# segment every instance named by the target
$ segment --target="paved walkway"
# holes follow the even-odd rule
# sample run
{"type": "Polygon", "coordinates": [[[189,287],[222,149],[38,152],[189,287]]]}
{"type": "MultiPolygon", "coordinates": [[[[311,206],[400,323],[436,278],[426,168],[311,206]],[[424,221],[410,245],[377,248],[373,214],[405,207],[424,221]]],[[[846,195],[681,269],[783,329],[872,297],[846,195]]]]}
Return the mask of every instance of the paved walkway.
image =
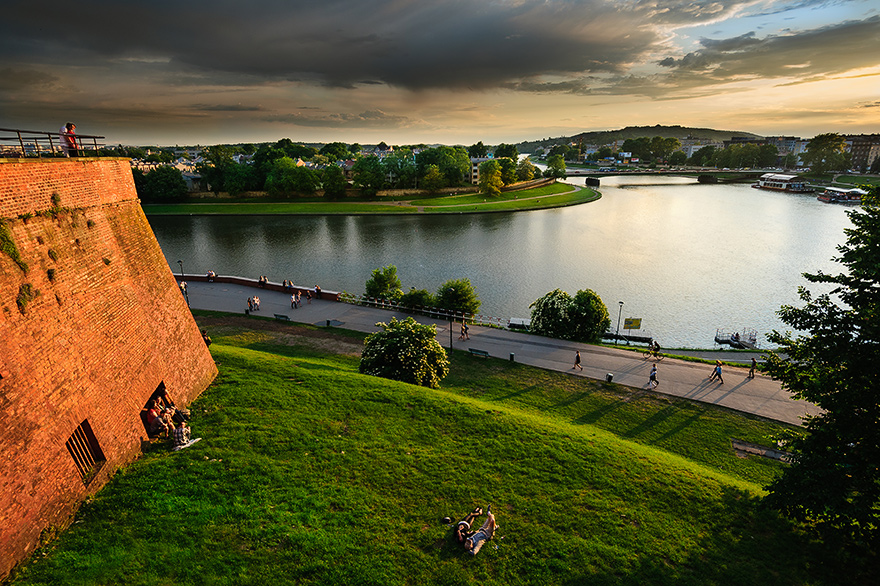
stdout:
{"type": "MultiPolygon", "coordinates": [[[[452,330],[452,346],[463,351],[472,348],[488,351],[492,357],[509,359],[512,354],[516,362],[600,380],[611,374],[614,382],[636,388],[647,388],[648,376],[654,361],[646,359],[640,353],[479,326],[470,326],[470,340],[458,341],[460,325],[452,330]],[[583,371],[572,370],[576,349],[581,352],[583,371]]],[[[780,421],[800,425],[802,415],[819,413],[818,407],[807,402],[791,400],[789,393],[781,389],[778,382],[758,373],[754,379],[747,379],[748,368],[724,366],[724,384],[708,381],[712,366],[704,364],[665,358],[657,363],[659,384],[657,392],[714,404],[780,421]]],[[[289,295],[242,285],[188,281],[188,297],[192,308],[244,314],[249,296],[258,295],[261,300],[261,308],[257,315],[272,317],[274,313],[288,315],[292,321],[322,326],[331,325],[363,332],[377,332],[376,322],[388,322],[393,316],[404,320],[409,314],[316,299],[296,310],[290,308],[289,295]]],[[[450,343],[450,322],[414,315],[418,322],[436,324],[438,341],[447,348],[450,343]]],[[[721,358],[721,354],[713,352],[711,358],[721,358]]],[[[737,360],[744,357],[737,353],[737,360]]]]}

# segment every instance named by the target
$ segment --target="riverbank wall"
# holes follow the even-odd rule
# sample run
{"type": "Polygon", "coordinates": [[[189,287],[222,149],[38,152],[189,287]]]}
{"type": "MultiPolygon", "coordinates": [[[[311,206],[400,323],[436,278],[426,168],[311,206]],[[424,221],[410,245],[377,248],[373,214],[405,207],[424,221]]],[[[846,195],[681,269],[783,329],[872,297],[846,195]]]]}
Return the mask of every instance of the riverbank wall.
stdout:
{"type": "Polygon", "coordinates": [[[179,407],[189,403],[211,383],[217,371],[137,199],[128,159],[0,159],[0,455],[0,578],[67,524],[82,501],[99,490],[119,467],[136,459],[149,438],[142,418],[144,407],[157,390],[166,389],[179,407]]]}

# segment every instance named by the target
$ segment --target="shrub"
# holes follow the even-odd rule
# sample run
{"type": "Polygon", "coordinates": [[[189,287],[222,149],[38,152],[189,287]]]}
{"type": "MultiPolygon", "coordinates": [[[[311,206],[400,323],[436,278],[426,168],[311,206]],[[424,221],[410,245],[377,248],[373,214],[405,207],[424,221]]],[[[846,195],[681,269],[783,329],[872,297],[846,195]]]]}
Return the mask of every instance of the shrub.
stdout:
{"type": "Polygon", "coordinates": [[[410,317],[403,321],[392,318],[389,324],[381,322],[375,324],[383,330],[367,336],[359,367],[361,373],[437,389],[440,382],[449,372],[449,362],[445,351],[436,339],[436,328],[432,325],[420,324],[410,317]]]}

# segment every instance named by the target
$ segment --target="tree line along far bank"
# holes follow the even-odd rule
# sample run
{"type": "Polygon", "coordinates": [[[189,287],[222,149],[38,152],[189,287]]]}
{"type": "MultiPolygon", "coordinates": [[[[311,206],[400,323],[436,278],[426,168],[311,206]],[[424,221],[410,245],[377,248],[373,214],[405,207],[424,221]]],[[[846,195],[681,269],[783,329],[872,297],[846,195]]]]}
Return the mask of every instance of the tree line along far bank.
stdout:
{"type": "MultiPolygon", "coordinates": [[[[312,197],[320,190],[325,198],[333,200],[345,197],[348,187],[354,187],[364,196],[373,198],[381,189],[403,189],[422,190],[431,193],[447,188],[470,185],[472,159],[489,159],[480,166],[480,191],[489,195],[498,195],[502,186],[543,177],[543,172],[526,157],[520,160],[516,145],[500,144],[491,152],[481,141],[469,147],[451,146],[430,147],[420,146],[391,148],[381,143],[375,152],[363,153],[358,144],[331,143],[319,149],[293,143],[288,139],[283,139],[273,144],[264,145],[249,153],[247,148],[218,145],[205,148],[205,159],[196,165],[197,172],[215,195],[224,192],[234,197],[250,192],[264,192],[272,198],[312,197]],[[235,155],[246,155],[236,162],[235,155]]],[[[181,172],[176,167],[164,165],[147,172],[133,169],[136,190],[144,203],[170,202],[183,200],[189,193],[181,172]]],[[[564,177],[565,163],[560,156],[548,166],[549,176],[564,177]]]]}

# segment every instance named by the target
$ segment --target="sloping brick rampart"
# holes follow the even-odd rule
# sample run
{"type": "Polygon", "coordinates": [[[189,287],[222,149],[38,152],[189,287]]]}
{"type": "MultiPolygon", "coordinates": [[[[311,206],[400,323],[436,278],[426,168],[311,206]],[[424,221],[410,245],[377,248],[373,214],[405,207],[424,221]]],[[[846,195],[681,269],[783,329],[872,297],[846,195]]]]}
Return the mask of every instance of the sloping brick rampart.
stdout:
{"type": "Polygon", "coordinates": [[[140,455],[141,442],[147,438],[139,412],[162,382],[178,405],[187,404],[208,386],[217,372],[137,199],[128,162],[114,159],[82,159],[78,160],[0,161],[0,217],[23,263],[15,263],[9,254],[0,252],[0,560],[0,579],[37,546],[44,529],[64,526],[81,500],[99,489],[116,469],[140,455]],[[86,485],[64,442],[87,419],[107,463],[86,485]]]}

